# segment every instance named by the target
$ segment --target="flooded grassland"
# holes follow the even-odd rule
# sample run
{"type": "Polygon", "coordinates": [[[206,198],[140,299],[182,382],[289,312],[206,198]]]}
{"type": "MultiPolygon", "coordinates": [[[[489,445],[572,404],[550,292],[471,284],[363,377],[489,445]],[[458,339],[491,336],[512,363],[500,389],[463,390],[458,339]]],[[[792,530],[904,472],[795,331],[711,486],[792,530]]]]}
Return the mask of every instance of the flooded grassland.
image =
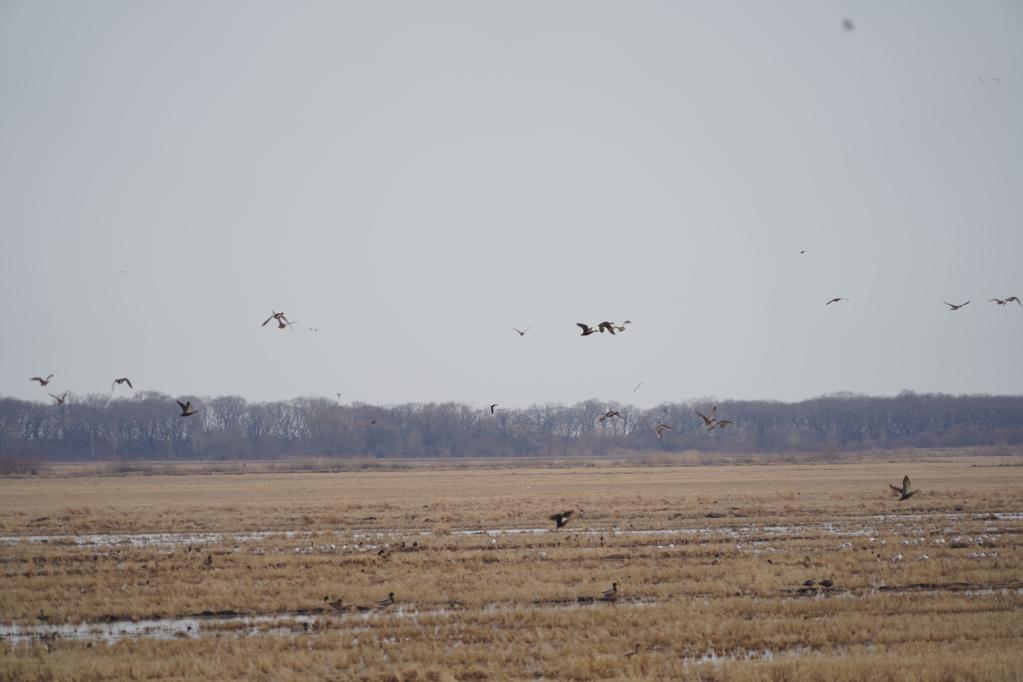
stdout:
{"type": "Polygon", "coordinates": [[[0,480],[0,679],[154,679],[159,677],[277,679],[828,679],[964,679],[1023,679],[1023,570],[1019,567],[1023,518],[1023,468],[1004,458],[960,458],[848,464],[552,469],[469,469],[384,472],[38,478],[0,480]],[[887,489],[908,473],[919,493],[900,503],[887,489]],[[554,532],[550,513],[577,510],[567,527],[554,532]],[[614,582],[618,594],[601,598],[614,582]]]}

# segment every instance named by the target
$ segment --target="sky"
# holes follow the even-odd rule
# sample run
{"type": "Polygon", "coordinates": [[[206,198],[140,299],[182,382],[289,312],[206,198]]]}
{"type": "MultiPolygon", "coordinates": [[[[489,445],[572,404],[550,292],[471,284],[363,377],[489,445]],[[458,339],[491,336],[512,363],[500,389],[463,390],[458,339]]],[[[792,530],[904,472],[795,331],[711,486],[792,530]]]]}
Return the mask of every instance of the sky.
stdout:
{"type": "Polygon", "coordinates": [[[788,2],[538,2],[180,2],[0,0],[0,285],[7,314],[0,330],[0,395],[48,401],[47,392],[104,393],[115,377],[130,376],[137,390],[267,400],[320,395],[375,404],[454,401],[515,407],[596,399],[645,406],[704,397],[794,400],[841,391],[885,395],[901,392],[1023,393],[1023,307],[987,302],[1023,292],[1023,3],[1010,1],[788,2]],[[633,321],[624,334],[580,337],[576,322],[633,321]],[[298,322],[288,331],[260,325],[273,309],[298,322]],[[27,379],[51,373],[56,377],[45,389],[27,379]],[[953,313],[941,301],[972,304],[953,313]]]}

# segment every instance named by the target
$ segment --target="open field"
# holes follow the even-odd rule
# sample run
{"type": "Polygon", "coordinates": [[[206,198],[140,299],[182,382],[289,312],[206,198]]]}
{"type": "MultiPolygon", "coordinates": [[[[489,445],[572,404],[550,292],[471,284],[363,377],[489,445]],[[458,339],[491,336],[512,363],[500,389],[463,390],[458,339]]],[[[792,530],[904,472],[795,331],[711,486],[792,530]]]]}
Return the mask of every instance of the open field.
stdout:
{"type": "Polygon", "coordinates": [[[0,595],[0,679],[411,679],[602,678],[892,680],[1023,679],[1023,570],[1020,566],[1023,517],[1023,461],[1018,457],[903,457],[901,461],[873,460],[849,464],[670,467],[600,466],[508,469],[436,468],[387,472],[134,475],[114,476],[73,475],[0,480],[0,558],[5,586],[0,595]],[[906,473],[921,492],[901,503],[886,488],[906,473]],[[553,533],[547,515],[565,509],[579,510],[567,528],[553,533]],[[614,603],[599,598],[614,581],[621,589],[614,603]],[[374,606],[391,591],[397,601],[383,610],[374,606]],[[830,589],[803,582],[833,579],[830,589]]]}

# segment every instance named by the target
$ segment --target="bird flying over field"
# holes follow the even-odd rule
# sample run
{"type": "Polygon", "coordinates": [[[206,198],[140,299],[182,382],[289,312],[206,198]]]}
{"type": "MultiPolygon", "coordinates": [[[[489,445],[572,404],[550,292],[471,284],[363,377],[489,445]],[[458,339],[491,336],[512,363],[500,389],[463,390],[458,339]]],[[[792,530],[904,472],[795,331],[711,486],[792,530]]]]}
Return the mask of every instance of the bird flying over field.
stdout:
{"type": "Polygon", "coordinates": [[[581,336],[585,336],[593,334],[597,332],[597,329],[588,325],[584,323],[576,323],[576,325],[582,329],[581,336]]]}
{"type": "Polygon", "coordinates": [[[45,379],[41,377],[37,376],[30,378],[30,381],[37,381],[40,386],[45,386],[49,384],[54,375],[50,373],[45,379]]]}
{"type": "Polygon", "coordinates": [[[177,403],[181,409],[180,417],[186,417],[191,416],[197,413],[197,410],[195,409],[190,401],[183,403],[178,400],[177,403]]]}
{"type": "Polygon", "coordinates": [[[51,393],[47,395],[49,395],[55,400],[57,405],[63,405],[68,395],[68,391],[65,391],[62,396],[57,396],[51,393]]]}
{"type": "Polygon", "coordinates": [[[718,420],[707,428],[708,431],[714,430],[715,428],[719,428],[723,429],[729,425],[734,425],[734,421],[723,419],[722,420],[718,420]]]}
{"type": "Polygon", "coordinates": [[[514,330],[520,337],[525,335],[531,328],[531,325],[523,330],[520,330],[516,328],[513,328],[513,332],[514,330]]]}
{"type": "Polygon", "coordinates": [[[115,379],[112,385],[112,389],[113,391],[116,385],[127,384],[130,389],[133,389],[133,386],[129,378],[125,377],[115,379]]]}
{"type": "Polygon", "coordinates": [[[662,439],[662,435],[665,430],[672,430],[672,427],[666,424],[658,423],[655,427],[657,437],[662,439]]]}
{"type": "Polygon", "coordinates": [[[611,588],[608,589],[602,592],[601,597],[601,601],[616,601],[618,597],[618,591],[617,582],[613,582],[611,588]]]}
{"type": "Polygon", "coordinates": [[[826,302],[825,306],[842,301],[849,301],[851,300],[846,298],[840,297],[836,297],[826,302]]]}
{"type": "Polygon", "coordinates": [[[899,502],[908,499],[918,491],[910,490],[910,479],[907,474],[903,479],[901,489],[893,484],[889,484],[894,493],[898,494],[900,498],[899,502]]]}
{"type": "Polygon", "coordinates": [[[697,410],[695,411],[698,416],[703,420],[705,426],[712,426],[716,421],[716,406],[714,406],[711,411],[709,416],[703,414],[697,410]]]}
{"type": "Polygon", "coordinates": [[[597,420],[598,422],[602,422],[608,419],[616,417],[621,417],[620,411],[613,410],[608,410],[605,414],[601,415],[597,420]]]}
{"type": "Polygon", "coordinates": [[[549,517],[550,520],[555,522],[556,526],[555,530],[559,529],[565,526],[573,515],[575,510],[570,510],[554,514],[549,517]]]}
{"type": "Polygon", "coordinates": [[[495,408],[500,404],[495,403],[490,405],[489,408],[492,414],[495,414],[495,408]]]}
{"type": "Polygon", "coordinates": [[[961,304],[953,304],[946,301],[942,301],[950,308],[950,311],[955,311],[969,304],[971,302],[969,300],[961,304]]]}

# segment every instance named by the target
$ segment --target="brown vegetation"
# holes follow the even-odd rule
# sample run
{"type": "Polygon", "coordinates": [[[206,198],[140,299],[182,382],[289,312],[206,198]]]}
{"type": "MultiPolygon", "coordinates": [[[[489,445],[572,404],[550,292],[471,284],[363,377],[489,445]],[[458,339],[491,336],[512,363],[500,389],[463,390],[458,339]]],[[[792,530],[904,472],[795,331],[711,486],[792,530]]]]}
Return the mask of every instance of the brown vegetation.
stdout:
{"type": "Polygon", "coordinates": [[[34,641],[0,644],[0,679],[254,678],[261,679],[607,679],[612,678],[902,680],[910,668],[914,679],[1017,679],[1023,667],[1023,571],[1019,567],[1023,470],[1000,457],[842,465],[721,466],[692,468],[436,469],[390,472],[88,477],[0,480],[0,553],[5,589],[0,592],[0,622],[38,629],[34,641]],[[45,636],[53,624],[186,616],[206,613],[279,616],[256,627],[231,619],[208,622],[201,632],[165,641],[144,637],[106,643],[45,636]],[[886,487],[907,472],[921,493],[901,503],[886,487]],[[570,526],[552,533],[549,509],[577,509],[570,526]],[[619,599],[601,603],[599,595],[617,581],[619,599]],[[372,607],[392,591],[396,603],[384,611],[372,607]],[[802,586],[806,580],[834,579],[831,588],[802,586]]]}

